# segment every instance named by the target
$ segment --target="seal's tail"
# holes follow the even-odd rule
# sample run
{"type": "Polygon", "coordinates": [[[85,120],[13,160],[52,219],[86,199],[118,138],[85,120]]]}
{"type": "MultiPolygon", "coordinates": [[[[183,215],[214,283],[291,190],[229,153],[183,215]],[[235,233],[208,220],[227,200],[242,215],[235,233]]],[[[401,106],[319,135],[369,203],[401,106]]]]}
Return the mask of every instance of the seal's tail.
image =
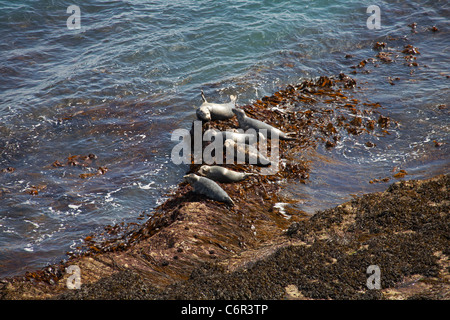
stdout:
{"type": "Polygon", "coordinates": [[[203,90],[201,90],[201,95],[203,102],[205,102],[206,104],[207,101],[204,94],[203,90]]]}

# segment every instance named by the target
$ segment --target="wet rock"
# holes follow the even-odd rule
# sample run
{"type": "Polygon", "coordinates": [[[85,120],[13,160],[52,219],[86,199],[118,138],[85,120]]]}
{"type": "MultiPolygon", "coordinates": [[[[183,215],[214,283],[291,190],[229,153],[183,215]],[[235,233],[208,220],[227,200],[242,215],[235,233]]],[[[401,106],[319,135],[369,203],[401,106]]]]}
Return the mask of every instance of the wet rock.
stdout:
{"type": "Polygon", "coordinates": [[[109,300],[138,300],[147,299],[159,291],[146,283],[141,275],[131,270],[124,270],[115,274],[110,277],[104,278],[95,283],[86,285],[82,285],[80,289],[76,290],[72,290],[58,296],[57,299],[63,300],[72,299],[109,300]]]}
{"type": "MultiPolygon", "coordinates": [[[[62,269],[48,268],[31,276],[38,281],[51,278],[55,284],[45,287],[47,291],[38,297],[65,299],[419,299],[444,299],[450,292],[448,284],[450,268],[450,200],[449,195],[450,177],[445,175],[422,181],[405,181],[394,183],[384,192],[364,195],[332,209],[317,212],[312,218],[292,223],[285,233],[273,238],[263,246],[254,246],[238,253],[239,241],[224,241],[221,246],[211,249],[211,244],[206,241],[204,256],[218,256],[213,262],[199,262],[194,265],[193,250],[185,234],[179,238],[187,250],[175,250],[177,240],[170,250],[178,251],[177,258],[167,264],[162,251],[158,253],[157,246],[172,233],[167,229],[164,236],[157,232],[157,238],[150,238],[132,249],[132,256],[147,254],[146,263],[154,266],[146,271],[127,258],[128,263],[121,262],[118,256],[90,258],[90,263],[104,269],[107,262],[110,267],[121,265],[123,269],[95,281],[83,284],[80,289],[57,293],[56,288],[62,269]],[[171,270],[165,277],[175,271],[180,261],[193,267],[184,277],[161,286],[159,274],[171,270]],[[372,264],[381,268],[381,290],[367,288],[367,268],[372,264]],[[150,242],[153,247],[151,251],[146,251],[150,242]],[[165,265],[156,270],[158,262],[165,265]]],[[[35,297],[39,291],[31,282],[21,283],[2,282],[0,292],[3,298],[25,297],[19,291],[24,289],[30,297],[35,297]]],[[[200,241],[208,240],[202,232],[197,231],[198,236],[192,244],[197,247],[200,241]]],[[[188,220],[193,227],[196,220],[188,220]]],[[[196,213],[208,211],[205,207],[196,213]]],[[[84,268],[93,269],[87,265],[80,265],[84,268]]]]}
{"type": "Polygon", "coordinates": [[[277,299],[286,298],[309,299],[412,299],[420,298],[443,299],[450,293],[450,288],[447,283],[449,276],[448,259],[450,240],[450,222],[448,189],[450,185],[448,175],[425,181],[412,181],[393,184],[386,192],[366,195],[333,209],[318,212],[312,219],[293,223],[286,234],[291,238],[296,238],[299,242],[284,245],[266,258],[236,270],[230,273],[216,265],[206,265],[192,273],[188,281],[176,283],[166,288],[161,296],[165,298],[186,299],[277,299]],[[374,290],[367,287],[367,269],[368,265],[378,265],[381,269],[381,290],[374,290]],[[411,276],[428,285],[414,287],[414,283],[407,284],[411,276]]]}

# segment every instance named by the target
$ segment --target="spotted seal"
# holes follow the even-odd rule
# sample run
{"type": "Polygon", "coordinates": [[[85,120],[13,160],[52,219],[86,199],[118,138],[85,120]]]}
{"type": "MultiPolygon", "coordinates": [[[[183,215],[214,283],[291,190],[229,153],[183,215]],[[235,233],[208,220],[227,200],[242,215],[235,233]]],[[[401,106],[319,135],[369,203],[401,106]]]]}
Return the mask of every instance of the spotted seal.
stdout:
{"type": "Polygon", "coordinates": [[[232,110],[237,117],[239,125],[242,129],[247,130],[252,128],[264,134],[267,138],[271,138],[272,134],[277,134],[280,140],[294,140],[297,138],[290,137],[288,136],[295,133],[285,133],[278,129],[270,125],[259,120],[248,117],[242,109],[234,108],[232,110]]]}
{"type": "Polygon", "coordinates": [[[254,173],[248,173],[238,172],[219,166],[214,166],[202,165],[198,171],[198,174],[213,180],[224,183],[230,183],[242,181],[250,176],[255,175],[254,173]]]}
{"type": "Polygon", "coordinates": [[[217,183],[212,180],[208,178],[199,176],[193,173],[187,175],[185,175],[184,178],[193,188],[194,193],[200,194],[204,195],[213,200],[226,203],[231,205],[235,205],[233,201],[229,196],[217,183]]]}
{"type": "Polygon", "coordinates": [[[229,150],[233,150],[234,160],[240,161],[244,161],[245,163],[254,164],[262,167],[271,166],[271,161],[257,150],[258,149],[250,145],[246,145],[237,143],[231,139],[227,139],[224,144],[224,145],[227,150],[227,158],[228,156],[229,150]]]}
{"type": "Polygon", "coordinates": [[[235,106],[235,104],[237,97],[233,95],[230,95],[230,102],[222,104],[208,102],[205,97],[202,90],[202,98],[203,102],[201,106],[197,108],[196,113],[198,119],[207,122],[213,120],[225,120],[234,117],[234,114],[232,110],[235,106]]]}

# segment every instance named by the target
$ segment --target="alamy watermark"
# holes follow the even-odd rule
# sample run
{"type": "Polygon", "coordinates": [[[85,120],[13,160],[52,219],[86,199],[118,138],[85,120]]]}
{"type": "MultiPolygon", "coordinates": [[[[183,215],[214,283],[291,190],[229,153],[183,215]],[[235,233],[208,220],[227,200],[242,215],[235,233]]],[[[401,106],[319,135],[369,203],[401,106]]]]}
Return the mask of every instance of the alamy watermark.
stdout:
{"type": "Polygon", "coordinates": [[[241,129],[233,131],[227,131],[221,132],[211,129],[202,134],[202,121],[195,120],[193,126],[193,138],[190,131],[186,129],[177,129],[172,132],[171,140],[180,142],[172,148],[171,159],[174,164],[191,164],[192,159],[194,164],[238,164],[252,164],[261,166],[260,175],[272,175],[278,173],[279,159],[279,135],[275,132],[270,132],[270,156],[268,156],[268,143],[265,138],[268,134],[267,130],[261,130],[249,129],[245,131],[241,129]],[[254,136],[253,142],[258,141],[257,147],[251,143],[241,143],[235,140],[237,136],[252,140],[254,136]],[[206,146],[203,150],[203,142],[212,142],[206,146]]]}
{"type": "MultiPolygon", "coordinates": [[[[66,13],[71,14],[68,18],[66,22],[67,28],[70,30],[81,29],[81,11],[79,5],[71,5],[67,7],[66,13]]],[[[376,29],[381,29],[381,11],[379,6],[375,5],[371,5],[367,8],[366,13],[372,14],[368,18],[366,22],[367,28],[371,30],[376,29]]]]}
{"type": "Polygon", "coordinates": [[[66,285],[68,289],[80,289],[81,287],[81,270],[79,266],[75,265],[70,265],[70,266],[66,268],[66,273],[71,275],[67,278],[66,283],[66,285]]]}
{"type": "Polygon", "coordinates": [[[67,8],[66,13],[71,14],[68,18],[66,22],[67,27],[69,30],[80,29],[81,27],[81,11],[79,6],[75,5],[71,5],[67,8]]]}
{"type": "Polygon", "coordinates": [[[367,8],[366,12],[371,14],[368,18],[366,22],[367,28],[371,30],[376,29],[381,29],[381,11],[379,6],[375,5],[371,5],[367,8]]]}
{"type": "Polygon", "coordinates": [[[367,269],[366,273],[371,275],[367,278],[367,280],[366,284],[368,289],[377,289],[377,290],[381,289],[381,271],[378,265],[370,265],[367,269]]]}

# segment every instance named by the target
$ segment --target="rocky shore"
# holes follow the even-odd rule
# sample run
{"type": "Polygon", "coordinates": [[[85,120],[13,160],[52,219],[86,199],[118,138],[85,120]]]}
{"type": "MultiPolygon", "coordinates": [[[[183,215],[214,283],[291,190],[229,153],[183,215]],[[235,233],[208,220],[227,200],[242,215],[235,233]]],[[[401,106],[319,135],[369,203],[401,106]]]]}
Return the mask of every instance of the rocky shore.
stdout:
{"type": "Polygon", "coordinates": [[[294,222],[283,232],[259,245],[249,244],[245,247],[226,233],[233,221],[220,219],[224,214],[207,206],[200,206],[196,211],[192,204],[183,206],[179,214],[184,219],[175,221],[167,228],[125,252],[113,254],[101,254],[82,258],[75,262],[81,267],[83,284],[79,290],[64,289],[67,276],[52,284],[45,281],[18,280],[4,283],[0,292],[3,299],[254,299],[450,299],[450,254],[449,175],[444,175],[422,181],[403,181],[392,184],[386,191],[362,196],[331,209],[318,212],[310,219],[294,222]],[[371,289],[367,287],[367,267],[374,264],[380,268],[381,289],[371,289]],[[219,230],[225,231],[215,243],[206,240],[219,230]],[[217,228],[213,230],[199,227],[208,221],[215,221],[217,228]]]}
{"type": "MultiPolygon", "coordinates": [[[[93,238],[86,239],[86,253],[71,257],[68,261],[17,277],[0,280],[0,299],[406,299],[411,298],[450,299],[450,258],[449,175],[444,175],[422,181],[396,181],[384,192],[364,195],[331,209],[318,212],[312,216],[290,207],[289,218],[276,207],[277,203],[291,201],[283,193],[283,186],[290,181],[305,182],[309,177],[309,163],[301,156],[321,145],[332,149],[343,135],[384,134],[394,122],[378,112],[379,105],[360,101],[351,96],[351,91],[356,85],[355,81],[344,74],[334,77],[324,77],[289,87],[243,108],[252,117],[268,120],[283,131],[300,133],[296,141],[280,141],[279,153],[282,160],[278,174],[268,176],[258,175],[260,168],[235,165],[233,169],[250,171],[257,174],[242,182],[221,185],[235,202],[233,207],[195,195],[188,184],[180,183],[175,193],[153,213],[152,217],[137,230],[111,241],[97,242],[93,238]],[[80,269],[81,289],[71,290],[66,286],[71,276],[65,269],[74,264],[80,269]],[[370,265],[379,268],[380,289],[369,288],[367,270],[370,265]],[[296,111],[290,112],[295,103],[309,106],[296,111]]],[[[237,126],[236,119],[204,124],[203,131],[213,127],[221,130],[237,126]]],[[[192,164],[189,172],[197,172],[199,165],[192,164]]]]}
{"type": "Polygon", "coordinates": [[[286,232],[260,248],[246,251],[220,261],[214,259],[195,268],[187,280],[174,283],[161,290],[157,290],[136,272],[124,271],[81,290],[64,294],[58,297],[62,299],[112,299],[116,298],[149,299],[450,299],[450,220],[449,175],[423,181],[410,181],[393,183],[385,192],[366,195],[329,210],[318,212],[313,218],[291,224],[286,232]],[[367,267],[374,264],[380,268],[381,289],[377,290],[367,288],[367,267]],[[126,283],[130,284],[129,290],[117,289],[127,288],[126,283]]]}

